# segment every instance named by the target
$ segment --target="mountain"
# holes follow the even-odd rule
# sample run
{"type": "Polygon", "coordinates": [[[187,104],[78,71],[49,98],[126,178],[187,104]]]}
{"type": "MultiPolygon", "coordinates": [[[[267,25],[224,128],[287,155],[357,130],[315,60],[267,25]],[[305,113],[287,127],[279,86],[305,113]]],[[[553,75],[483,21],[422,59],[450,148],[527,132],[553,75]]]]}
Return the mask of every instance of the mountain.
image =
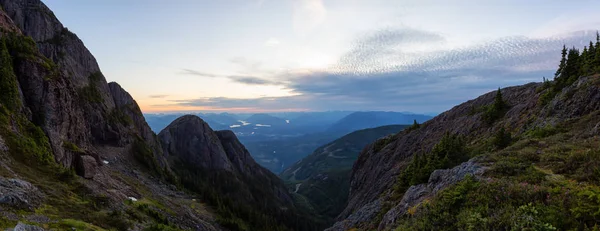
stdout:
{"type": "Polygon", "coordinates": [[[119,84],[107,82],[93,56],[78,37],[63,26],[51,10],[38,0],[0,0],[0,214],[0,228],[20,230],[292,230],[316,230],[319,226],[310,215],[298,210],[280,179],[255,163],[244,147],[230,131],[214,131],[199,118],[186,116],[175,122],[158,136],[151,130],[135,100],[119,84]]]}
{"type": "Polygon", "coordinates": [[[262,113],[264,114],[254,114],[246,119],[246,121],[252,124],[257,125],[261,125],[269,127],[270,126],[283,126],[290,123],[285,121],[285,119],[273,116],[266,114],[262,113]]]}
{"type": "Polygon", "coordinates": [[[555,82],[533,83],[504,89],[486,94],[455,107],[422,124],[418,128],[405,130],[385,141],[378,141],[370,145],[362,151],[352,169],[348,202],[335,225],[327,230],[346,230],[354,228],[361,230],[512,230],[566,230],[597,226],[598,213],[593,212],[600,208],[600,201],[593,197],[600,189],[597,172],[600,168],[600,149],[598,142],[600,128],[600,74],[587,77],[558,77],[555,82]]]}
{"type": "Polygon", "coordinates": [[[343,134],[362,129],[395,124],[412,124],[415,119],[418,123],[422,123],[432,118],[429,116],[416,114],[412,114],[396,112],[368,111],[370,112],[355,112],[348,115],[329,127],[327,131],[330,132],[335,132],[343,134]]]}
{"type": "MultiPolygon", "coordinates": [[[[186,115],[177,119],[159,133],[158,137],[161,142],[165,155],[184,186],[202,195],[205,201],[210,201],[220,207],[227,206],[229,217],[220,218],[228,220],[219,223],[224,226],[235,230],[244,229],[244,223],[240,224],[236,220],[246,216],[255,223],[253,227],[264,230],[285,228],[276,226],[277,222],[294,221],[300,218],[295,209],[292,198],[288,193],[282,181],[272,173],[256,163],[232,131],[213,131],[208,124],[195,115],[186,115]],[[264,219],[265,215],[273,220],[264,219]]],[[[312,230],[308,223],[303,223],[304,227],[292,227],[296,229],[312,230]]]]}
{"type": "Polygon", "coordinates": [[[154,132],[159,132],[167,126],[176,119],[184,115],[182,114],[144,114],[144,116],[148,124],[154,132]]]}
{"type": "Polygon", "coordinates": [[[292,189],[310,203],[309,207],[314,209],[317,214],[323,215],[326,219],[331,220],[337,216],[344,208],[347,198],[348,193],[351,169],[361,150],[367,145],[379,139],[398,132],[407,127],[406,125],[391,125],[356,131],[344,136],[318,148],[311,154],[282,172],[280,176],[285,182],[291,185],[292,189]]]}

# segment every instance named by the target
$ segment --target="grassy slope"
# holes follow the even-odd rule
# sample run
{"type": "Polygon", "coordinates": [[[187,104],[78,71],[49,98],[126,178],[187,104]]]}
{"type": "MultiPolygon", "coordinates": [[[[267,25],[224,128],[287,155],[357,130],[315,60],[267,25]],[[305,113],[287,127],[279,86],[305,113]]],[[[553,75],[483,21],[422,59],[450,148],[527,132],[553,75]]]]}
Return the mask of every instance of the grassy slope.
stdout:
{"type": "MultiPolygon", "coordinates": [[[[518,132],[523,125],[515,124],[507,125],[515,131],[510,145],[505,148],[494,147],[492,135],[482,136],[472,139],[468,146],[471,157],[481,156],[482,164],[490,167],[485,176],[487,180],[477,181],[470,178],[441,192],[408,210],[408,214],[398,219],[396,230],[597,230],[600,222],[600,149],[600,137],[589,132],[600,120],[600,111],[596,109],[589,114],[560,121],[554,125],[527,129],[523,132],[518,132]]],[[[586,84],[559,94],[556,99],[561,100],[567,99],[578,91],[588,91],[590,85],[600,86],[600,79],[596,74],[586,84]]],[[[541,101],[533,113],[540,113],[546,105],[541,101]]]]}

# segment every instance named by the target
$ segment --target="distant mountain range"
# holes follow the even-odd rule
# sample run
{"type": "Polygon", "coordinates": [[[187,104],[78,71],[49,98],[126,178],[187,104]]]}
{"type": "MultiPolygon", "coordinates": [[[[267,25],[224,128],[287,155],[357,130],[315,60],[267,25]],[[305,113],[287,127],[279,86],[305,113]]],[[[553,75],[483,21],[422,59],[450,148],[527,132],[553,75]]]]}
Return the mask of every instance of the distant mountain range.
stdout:
{"type": "MultiPolygon", "coordinates": [[[[248,149],[258,163],[277,174],[313,151],[318,147],[344,135],[357,130],[395,124],[412,124],[415,119],[420,123],[432,118],[430,116],[405,112],[390,112],[374,111],[362,112],[340,111],[330,111],[328,112],[299,112],[277,113],[241,114],[225,113],[200,113],[196,114],[213,128],[220,130],[232,130],[240,140],[248,149]]],[[[184,114],[145,114],[146,120],[151,128],[157,132],[176,119],[184,114]]]]}
{"type": "Polygon", "coordinates": [[[393,124],[412,124],[415,119],[418,123],[422,123],[432,118],[431,116],[425,115],[416,114],[400,112],[390,112],[371,111],[367,112],[355,112],[345,117],[329,127],[327,131],[331,132],[346,133],[362,129],[375,127],[393,124]]]}

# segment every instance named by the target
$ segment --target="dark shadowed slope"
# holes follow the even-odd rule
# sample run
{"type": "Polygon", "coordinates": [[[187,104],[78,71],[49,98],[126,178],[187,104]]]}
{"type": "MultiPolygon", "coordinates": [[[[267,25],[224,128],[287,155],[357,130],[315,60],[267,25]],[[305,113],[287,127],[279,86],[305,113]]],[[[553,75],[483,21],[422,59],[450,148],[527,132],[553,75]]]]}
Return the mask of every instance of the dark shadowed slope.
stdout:
{"type": "Polygon", "coordinates": [[[408,126],[404,125],[390,125],[374,128],[361,130],[353,132],[318,148],[311,154],[284,171],[280,176],[289,186],[291,190],[303,197],[298,201],[305,201],[309,203],[306,207],[313,209],[318,214],[322,215],[325,219],[332,220],[342,211],[345,206],[348,194],[351,169],[360,152],[366,145],[379,139],[398,132],[408,126]]]}

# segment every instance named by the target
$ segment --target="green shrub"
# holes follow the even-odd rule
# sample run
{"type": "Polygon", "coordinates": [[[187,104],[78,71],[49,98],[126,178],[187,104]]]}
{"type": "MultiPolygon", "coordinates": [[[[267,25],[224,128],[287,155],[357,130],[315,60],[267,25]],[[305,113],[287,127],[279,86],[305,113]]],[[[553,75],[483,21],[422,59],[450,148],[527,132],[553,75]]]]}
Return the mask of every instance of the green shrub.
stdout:
{"type": "Polygon", "coordinates": [[[4,107],[10,111],[14,111],[20,104],[20,99],[18,89],[18,85],[17,78],[13,70],[12,58],[8,50],[7,45],[7,40],[6,36],[3,36],[0,41],[0,102],[4,107]]]}
{"type": "Polygon", "coordinates": [[[380,151],[389,144],[395,139],[394,136],[386,136],[388,137],[381,138],[377,140],[374,144],[374,148],[375,152],[379,152],[380,151]]]}
{"type": "Polygon", "coordinates": [[[541,219],[540,214],[537,209],[531,202],[526,205],[522,205],[517,209],[514,221],[514,225],[511,230],[521,230],[544,231],[552,231],[557,228],[548,223],[543,222],[541,219]]]}
{"type": "Polygon", "coordinates": [[[67,141],[63,141],[63,147],[68,150],[74,152],[79,153],[83,153],[83,149],[82,151],[78,146],[71,142],[67,141]]]}
{"type": "Polygon", "coordinates": [[[509,146],[510,145],[512,141],[512,137],[510,132],[505,132],[507,131],[503,128],[500,128],[494,136],[492,140],[492,144],[498,149],[502,149],[509,146]]]}
{"type": "Polygon", "coordinates": [[[562,130],[557,128],[557,127],[549,125],[547,125],[543,127],[537,127],[533,129],[526,132],[525,135],[529,137],[536,138],[544,138],[558,133],[562,130]]]}
{"type": "Polygon", "coordinates": [[[451,135],[447,132],[442,138],[439,143],[435,145],[430,153],[422,154],[414,154],[412,159],[406,168],[401,172],[395,185],[393,197],[398,199],[400,195],[404,193],[411,185],[415,185],[427,182],[431,173],[437,169],[451,168],[467,160],[468,158],[468,153],[466,150],[466,142],[460,135],[451,135]]]}

